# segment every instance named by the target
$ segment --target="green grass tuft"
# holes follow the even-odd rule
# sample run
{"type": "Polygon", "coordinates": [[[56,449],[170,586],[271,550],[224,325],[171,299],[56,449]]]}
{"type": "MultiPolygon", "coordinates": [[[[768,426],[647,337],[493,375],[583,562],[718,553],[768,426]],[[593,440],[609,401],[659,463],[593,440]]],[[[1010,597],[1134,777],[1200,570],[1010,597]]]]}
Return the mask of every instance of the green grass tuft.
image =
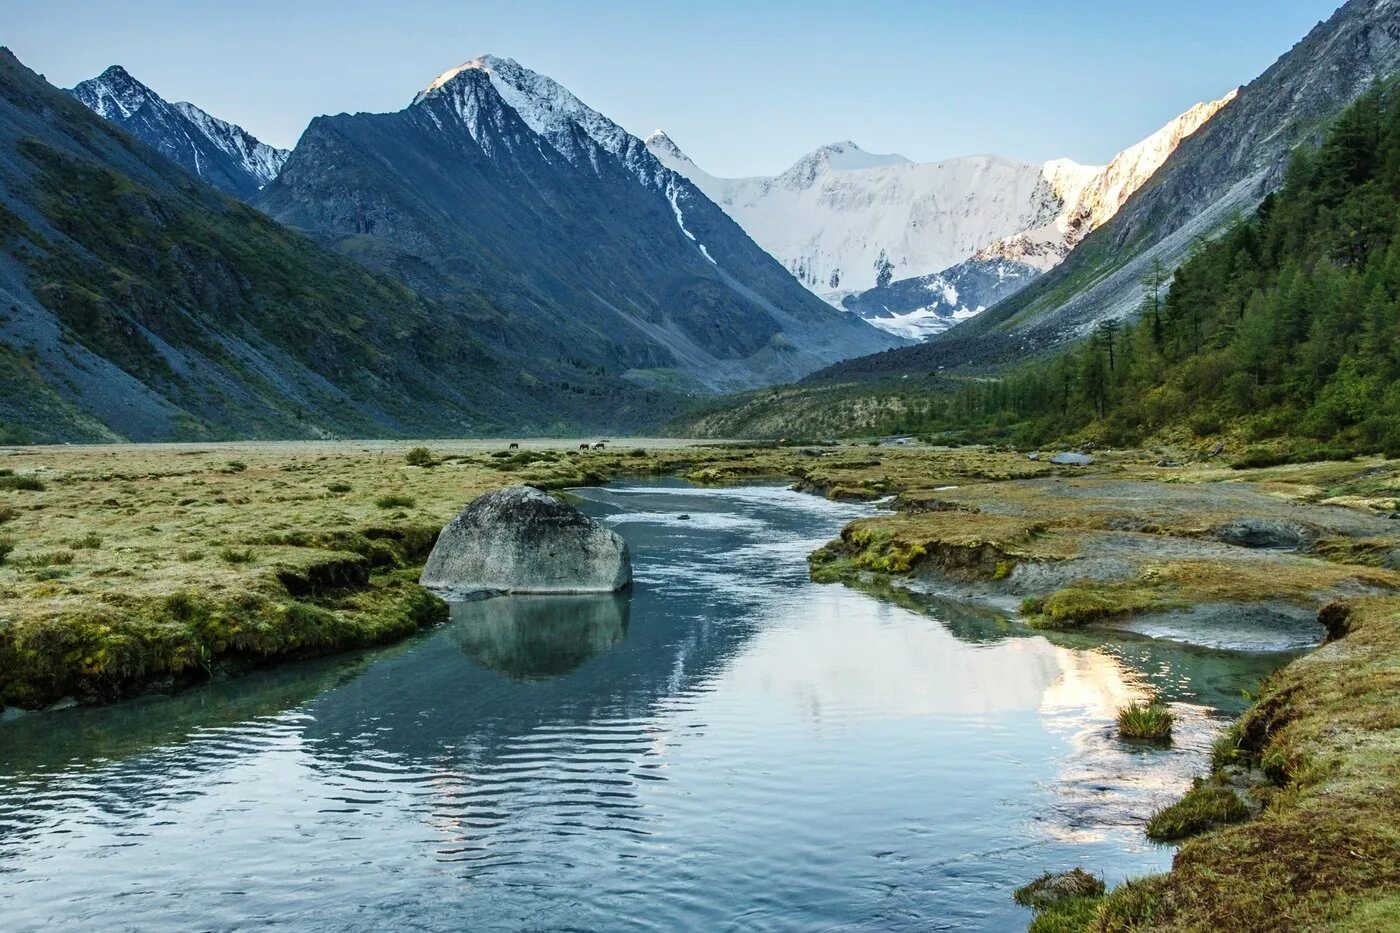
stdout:
{"type": "Polygon", "coordinates": [[[1120,709],[1117,714],[1117,724],[1120,737],[1125,739],[1142,741],[1165,742],[1170,740],[1174,723],[1174,716],[1167,706],[1156,701],[1149,703],[1132,703],[1120,709]]]}
{"type": "Polygon", "coordinates": [[[232,547],[221,549],[220,554],[221,559],[226,563],[234,565],[252,563],[255,558],[254,552],[248,548],[240,549],[232,547]]]}
{"type": "Polygon", "coordinates": [[[410,508],[416,506],[416,499],[412,496],[400,494],[386,494],[376,499],[375,504],[379,509],[410,508]]]}
{"type": "Polygon", "coordinates": [[[1159,841],[1179,840],[1217,827],[1245,820],[1250,814],[1250,810],[1238,794],[1231,788],[1209,783],[1198,778],[1182,799],[1154,813],[1147,823],[1146,831],[1149,838],[1159,841]]]}

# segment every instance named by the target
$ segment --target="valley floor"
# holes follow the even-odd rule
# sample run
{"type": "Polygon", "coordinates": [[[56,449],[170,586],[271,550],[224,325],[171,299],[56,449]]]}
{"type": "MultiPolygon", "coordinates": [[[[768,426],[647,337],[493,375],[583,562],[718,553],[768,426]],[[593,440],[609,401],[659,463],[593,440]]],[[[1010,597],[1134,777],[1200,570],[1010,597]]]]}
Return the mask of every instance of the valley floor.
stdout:
{"type": "Polygon", "coordinates": [[[1215,768],[1174,812],[1186,841],[1170,874],[1123,886],[1102,899],[1078,899],[1039,916],[1036,929],[1393,929],[1400,914],[1400,769],[1393,748],[1400,724],[1400,522],[1392,518],[1400,492],[1400,461],[1369,460],[1234,471],[1212,459],[1176,464],[1163,452],[1102,453],[1093,467],[1075,467],[979,448],[697,446],[689,441],[631,439],[583,452],[580,441],[530,441],[511,451],[503,441],[436,441],[414,456],[409,442],[371,442],[27,448],[0,450],[0,698],[14,710],[102,701],[224,676],[275,660],[306,657],[395,639],[445,618],[445,606],[415,583],[441,525],[477,493],[520,481],[551,488],[603,483],[616,476],[678,474],[702,484],[780,480],[834,499],[889,499],[889,513],[856,521],[810,559],[816,580],[926,591],[990,604],[1036,628],[1125,625],[1150,634],[1228,646],[1251,639],[1282,648],[1329,642],[1275,676],[1217,751],[1215,768]],[[1220,810],[1198,804],[1223,797],[1244,803],[1220,810]]]}

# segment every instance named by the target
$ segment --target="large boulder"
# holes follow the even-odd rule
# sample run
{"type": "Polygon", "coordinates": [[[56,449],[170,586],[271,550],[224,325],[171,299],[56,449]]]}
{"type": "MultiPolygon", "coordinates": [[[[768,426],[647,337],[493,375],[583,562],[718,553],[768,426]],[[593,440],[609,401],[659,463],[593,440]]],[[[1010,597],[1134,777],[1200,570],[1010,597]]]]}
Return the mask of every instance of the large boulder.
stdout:
{"type": "Polygon", "coordinates": [[[513,486],[479,496],[444,527],[419,580],[425,586],[451,596],[483,592],[556,594],[614,592],[631,583],[631,564],[627,546],[621,537],[571,506],[531,486],[513,486]]]}

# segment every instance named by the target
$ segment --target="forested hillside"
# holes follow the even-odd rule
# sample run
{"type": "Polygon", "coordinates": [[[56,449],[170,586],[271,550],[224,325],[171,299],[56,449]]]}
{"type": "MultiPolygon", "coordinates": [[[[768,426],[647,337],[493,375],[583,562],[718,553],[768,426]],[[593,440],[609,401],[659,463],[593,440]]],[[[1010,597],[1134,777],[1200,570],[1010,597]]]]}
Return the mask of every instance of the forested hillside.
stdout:
{"type": "Polygon", "coordinates": [[[1400,154],[1400,92],[1376,88],[1340,115],[1321,147],[1297,152],[1283,189],[1266,200],[1255,215],[1195,252],[1167,287],[1149,275],[1140,312],[1134,323],[1105,322],[1079,347],[1002,379],[967,384],[945,405],[917,406],[902,426],[908,429],[960,428],[986,436],[1006,436],[1029,443],[1083,431],[1113,443],[1136,442],[1184,427],[1197,435],[1237,434],[1248,442],[1279,438],[1400,454],[1400,154]]]}

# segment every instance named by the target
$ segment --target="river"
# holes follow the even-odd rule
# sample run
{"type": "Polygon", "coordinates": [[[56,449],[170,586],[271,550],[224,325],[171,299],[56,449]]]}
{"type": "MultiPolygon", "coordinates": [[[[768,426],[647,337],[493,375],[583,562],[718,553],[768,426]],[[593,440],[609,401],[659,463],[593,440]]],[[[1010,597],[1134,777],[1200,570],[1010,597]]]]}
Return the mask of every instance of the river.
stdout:
{"type": "Polygon", "coordinates": [[[1242,692],[1293,655],[1198,648],[1126,633],[1045,637],[986,610],[909,595],[894,599],[807,580],[806,555],[870,507],[837,503],[771,486],[703,490],[664,480],[578,491],[585,509],[629,540],[637,577],[632,593],[616,597],[504,597],[455,605],[451,623],[385,649],[272,668],[168,697],[19,717],[0,724],[0,916],[8,932],[49,929],[540,930],[1021,930],[1030,916],[1009,900],[1012,889],[1045,870],[1082,866],[1112,882],[1169,867],[1172,850],[1146,841],[1141,822],[1205,767],[1210,740],[1243,705],[1242,692]],[[1170,750],[1128,746],[1113,735],[1117,707],[1154,690],[1173,704],[1180,724],[1170,750]]]}

